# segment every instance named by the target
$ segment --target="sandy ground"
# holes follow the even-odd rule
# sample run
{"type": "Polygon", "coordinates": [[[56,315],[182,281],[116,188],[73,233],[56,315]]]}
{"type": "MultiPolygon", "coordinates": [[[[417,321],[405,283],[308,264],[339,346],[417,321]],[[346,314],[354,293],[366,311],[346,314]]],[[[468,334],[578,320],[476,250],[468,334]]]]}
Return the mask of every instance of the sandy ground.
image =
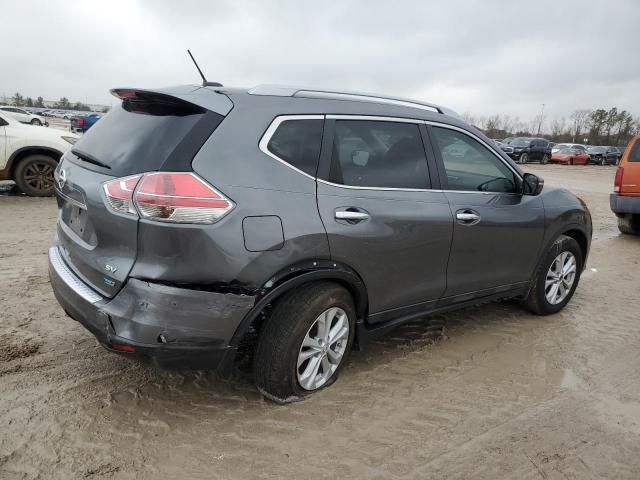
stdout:
{"type": "Polygon", "coordinates": [[[607,204],[615,167],[528,166],[551,184],[563,184],[585,198],[594,216],[595,231],[589,264],[573,300],[561,314],[536,318],[507,301],[429,318],[396,330],[365,352],[355,352],[337,384],[297,405],[279,406],[262,399],[250,382],[221,383],[204,372],[157,371],[103,351],[88,332],[64,315],[51,293],[46,270],[46,250],[53,235],[56,210],[54,200],[0,195],[0,479],[70,479],[81,478],[156,479],[272,478],[545,479],[640,479],[640,239],[619,235],[607,204]]]}

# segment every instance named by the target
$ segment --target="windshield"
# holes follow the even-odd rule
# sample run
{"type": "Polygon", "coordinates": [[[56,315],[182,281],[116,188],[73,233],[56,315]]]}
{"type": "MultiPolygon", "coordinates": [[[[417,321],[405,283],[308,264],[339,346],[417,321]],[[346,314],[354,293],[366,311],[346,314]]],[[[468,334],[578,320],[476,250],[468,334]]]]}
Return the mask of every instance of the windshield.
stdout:
{"type": "Polygon", "coordinates": [[[529,146],[530,142],[530,140],[526,139],[515,139],[509,143],[513,146],[522,146],[524,147],[529,146]]]}
{"type": "Polygon", "coordinates": [[[604,153],[606,152],[606,148],[604,147],[590,147],[586,150],[590,153],[604,153]]]}

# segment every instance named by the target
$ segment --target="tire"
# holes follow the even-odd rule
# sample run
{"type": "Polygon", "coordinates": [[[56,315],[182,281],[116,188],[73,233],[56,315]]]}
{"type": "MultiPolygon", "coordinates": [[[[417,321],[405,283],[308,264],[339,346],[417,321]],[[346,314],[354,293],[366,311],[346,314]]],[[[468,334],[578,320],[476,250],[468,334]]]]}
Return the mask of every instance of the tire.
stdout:
{"type": "MultiPolygon", "coordinates": [[[[329,282],[323,282],[304,285],[286,295],[276,303],[270,316],[262,329],[254,357],[254,380],[259,391],[267,398],[277,403],[283,404],[301,400],[307,396],[329,386],[335,382],[349,355],[355,334],[355,309],[352,297],[349,292],[337,284],[329,282]],[[320,334],[319,315],[339,309],[346,314],[347,337],[342,339],[336,348],[343,352],[335,369],[325,382],[317,386],[307,384],[305,389],[300,380],[300,370],[304,375],[319,355],[324,360],[317,362],[316,375],[306,376],[315,379],[323,376],[319,371],[325,369],[325,359],[328,363],[331,356],[314,349],[323,347],[304,347],[303,340],[320,334]],[[320,352],[299,364],[299,355],[304,355],[303,348],[308,352],[320,352]]],[[[336,355],[334,349],[329,349],[336,355]]]]}
{"type": "Polygon", "coordinates": [[[525,153],[524,153],[520,156],[519,163],[524,164],[526,164],[528,161],[528,155],[525,153]]]}
{"type": "Polygon", "coordinates": [[[39,197],[51,196],[54,192],[54,179],[53,174],[58,162],[52,157],[40,154],[34,154],[21,159],[16,168],[15,172],[14,179],[19,189],[24,193],[30,196],[39,197]]]}
{"type": "Polygon", "coordinates": [[[640,214],[625,214],[618,217],[618,227],[619,231],[623,234],[640,235],[640,214]]]}
{"type": "Polygon", "coordinates": [[[604,157],[602,157],[600,165],[602,166],[606,166],[607,164],[606,158],[604,157]]]}
{"type": "Polygon", "coordinates": [[[40,120],[38,119],[32,119],[30,123],[32,125],[41,126],[42,124],[40,120]]]}
{"type": "Polygon", "coordinates": [[[533,285],[528,295],[522,302],[523,306],[528,310],[537,315],[549,315],[562,310],[571,299],[579,282],[583,266],[583,257],[579,244],[572,238],[561,234],[553,243],[543,257],[536,270],[533,285]],[[567,283],[561,280],[557,281],[563,286],[553,291],[554,285],[547,286],[547,281],[556,283],[553,279],[549,280],[552,266],[563,254],[567,254],[566,258],[573,256],[575,267],[571,283],[567,290],[567,283]],[[549,300],[547,295],[553,295],[555,291],[559,296],[560,288],[564,288],[564,296],[557,303],[553,303],[549,300]]]}
{"type": "Polygon", "coordinates": [[[545,165],[548,164],[549,160],[549,156],[546,154],[544,154],[542,158],[541,163],[545,165]]]}

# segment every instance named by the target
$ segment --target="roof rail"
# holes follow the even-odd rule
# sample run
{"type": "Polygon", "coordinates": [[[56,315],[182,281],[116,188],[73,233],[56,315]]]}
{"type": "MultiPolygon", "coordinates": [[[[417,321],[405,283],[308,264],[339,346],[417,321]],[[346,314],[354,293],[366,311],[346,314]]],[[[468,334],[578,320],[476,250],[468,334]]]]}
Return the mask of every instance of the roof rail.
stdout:
{"type": "Polygon", "coordinates": [[[315,98],[321,98],[339,100],[346,100],[384,104],[394,105],[420,109],[430,111],[437,113],[443,113],[440,109],[434,106],[420,103],[409,100],[405,100],[389,97],[383,97],[365,94],[337,92],[306,90],[300,90],[293,95],[294,97],[315,98]]]}
{"type": "Polygon", "coordinates": [[[384,104],[394,105],[425,110],[437,113],[455,114],[453,112],[439,106],[407,99],[355,92],[311,89],[298,87],[293,87],[274,85],[259,85],[249,90],[248,93],[254,95],[283,96],[307,98],[320,98],[338,100],[346,100],[384,104]]]}

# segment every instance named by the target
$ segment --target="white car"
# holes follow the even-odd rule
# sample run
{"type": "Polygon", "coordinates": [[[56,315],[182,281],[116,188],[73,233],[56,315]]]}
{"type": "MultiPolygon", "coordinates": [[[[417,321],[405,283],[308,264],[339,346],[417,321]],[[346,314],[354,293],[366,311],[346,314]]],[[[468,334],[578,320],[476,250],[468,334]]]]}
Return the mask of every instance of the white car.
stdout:
{"type": "Polygon", "coordinates": [[[580,150],[585,152],[586,154],[586,146],[581,144],[567,143],[561,143],[554,145],[552,149],[552,154],[557,152],[561,149],[566,148],[574,150],[580,150]]]}
{"type": "Polygon", "coordinates": [[[22,123],[26,123],[39,126],[43,125],[48,126],[48,124],[42,116],[31,113],[23,109],[17,107],[7,106],[0,106],[0,111],[14,118],[22,123]]]}
{"type": "Polygon", "coordinates": [[[60,158],[80,137],[75,134],[61,130],[23,124],[3,112],[0,112],[0,180],[14,180],[21,191],[31,196],[51,196],[54,191],[54,171],[60,158]]]}

